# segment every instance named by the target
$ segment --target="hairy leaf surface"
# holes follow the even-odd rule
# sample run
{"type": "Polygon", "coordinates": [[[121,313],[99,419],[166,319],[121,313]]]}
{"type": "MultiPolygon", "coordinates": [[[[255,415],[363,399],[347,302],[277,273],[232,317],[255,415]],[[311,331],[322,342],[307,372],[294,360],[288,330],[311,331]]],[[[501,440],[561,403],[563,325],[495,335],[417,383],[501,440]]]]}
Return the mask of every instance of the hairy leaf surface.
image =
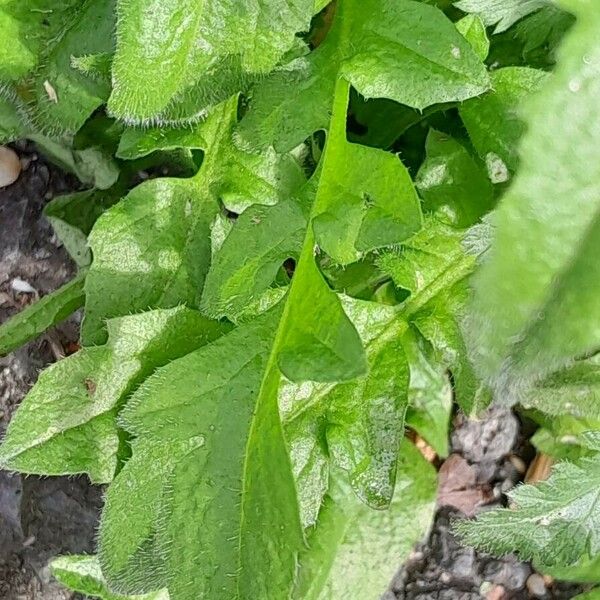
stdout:
{"type": "Polygon", "coordinates": [[[488,551],[502,554],[517,550],[522,558],[535,560],[539,565],[554,566],[569,566],[582,557],[596,557],[600,552],[600,456],[583,459],[577,464],[562,462],[555,466],[549,479],[536,485],[523,485],[510,492],[509,496],[515,507],[511,509],[497,509],[483,513],[476,520],[456,523],[456,528],[465,541],[488,551]]]}
{"type": "MultiPolygon", "coordinates": [[[[270,72],[282,55],[292,46],[296,32],[307,30],[313,13],[313,0],[278,0],[274,2],[247,0],[206,0],[202,2],[167,0],[144,1],[140,0],[118,0],[117,48],[113,65],[113,90],[108,107],[117,117],[130,121],[160,120],[173,101],[177,101],[187,93],[199,100],[193,88],[196,83],[202,85],[204,77],[213,79],[216,71],[220,76],[213,83],[227,90],[228,69],[234,84],[241,85],[245,72],[270,72]],[[160,80],[148,77],[148,73],[161,73],[160,80]]],[[[240,88],[229,88],[228,96],[240,88]]]]}
{"type": "Polygon", "coordinates": [[[57,557],[51,561],[50,565],[53,575],[58,581],[72,590],[93,598],[98,598],[102,600],[169,600],[168,592],[164,591],[155,592],[144,595],[127,596],[113,593],[108,587],[101,571],[97,557],[92,555],[71,555],[57,557]]]}
{"type": "Polygon", "coordinates": [[[241,122],[238,131],[244,144],[256,148],[271,145],[282,151],[292,149],[317,130],[329,128],[330,106],[337,79],[343,77],[366,98],[388,98],[415,108],[422,108],[435,103],[464,100],[488,90],[489,82],[486,71],[471,46],[438,9],[412,0],[377,1],[373,0],[343,0],[337,3],[334,23],[324,42],[309,54],[298,58],[278,70],[254,87],[249,112],[241,122]]]}
{"type": "Polygon", "coordinates": [[[211,259],[210,236],[211,226],[224,204],[240,210],[253,203],[272,204],[291,193],[304,179],[292,158],[278,156],[272,151],[254,155],[243,153],[231,144],[231,131],[236,120],[237,98],[233,98],[216,108],[198,130],[198,145],[204,143],[205,157],[198,174],[189,179],[161,178],[148,181],[135,188],[125,199],[108,211],[98,220],[89,237],[89,242],[94,258],[86,283],[86,313],[81,336],[85,344],[100,343],[104,340],[103,323],[104,319],[152,308],[167,308],[183,303],[194,308],[199,305],[202,288],[211,259]]]}
{"type": "Polygon", "coordinates": [[[521,168],[513,186],[503,200],[495,216],[495,237],[488,259],[474,280],[476,294],[470,331],[481,372],[512,400],[518,399],[518,391],[552,371],[565,365],[575,357],[597,350],[599,338],[600,305],[597,301],[598,262],[594,259],[598,249],[598,180],[595,153],[600,137],[600,114],[596,100],[600,84],[600,47],[595,31],[600,22],[598,11],[582,4],[580,17],[562,45],[555,74],[529,102],[527,111],[529,127],[521,146],[521,168]],[[567,121],[558,115],[571,115],[567,121]]]}
{"type": "Polygon", "coordinates": [[[116,425],[116,415],[126,396],[156,368],[219,336],[227,327],[207,320],[195,311],[180,307],[169,310],[156,311],[114,319],[108,322],[108,342],[103,346],[86,348],[46,369],[41,375],[10,422],[5,439],[0,447],[0,463],[3,467],[30,473],[57,475],[88,473],[93,482],[105,483],[112,479],[117,465],[119,446],[119,435],[116,425]]]}

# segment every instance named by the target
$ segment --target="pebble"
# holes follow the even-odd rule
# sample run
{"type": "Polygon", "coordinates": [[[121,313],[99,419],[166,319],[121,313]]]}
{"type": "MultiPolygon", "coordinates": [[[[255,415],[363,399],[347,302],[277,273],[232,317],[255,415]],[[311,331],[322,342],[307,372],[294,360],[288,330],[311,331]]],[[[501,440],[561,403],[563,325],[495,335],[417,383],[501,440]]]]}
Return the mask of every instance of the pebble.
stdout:
{"type": "Polygon", "coordinates": [[[504,600],[507,598],[506,591],[502,585],[492,585],[485,595],[485,600],[504,600]]]}
{"type": "Polygon", "coordinates": [[[527,588],[531,595],[535,597],[542,597],[546,595],[546,588],[544,578],[540,574],[534,573],[528,577],[526,584],[527,588]]]}
{"type": "Polygon", "coordinates": [[[14,291],[20,293],[35,294],[36,290],[26,281],[19,278],[14,278],[11,283],[11,286],[14,291]]]}
{"type": "Polygon", "coordinates": [[[0,188],[9,186],[17,180],[21,172],[21,163],[17,154],[10,148],[4,146],[0,146],[0,188]]]}

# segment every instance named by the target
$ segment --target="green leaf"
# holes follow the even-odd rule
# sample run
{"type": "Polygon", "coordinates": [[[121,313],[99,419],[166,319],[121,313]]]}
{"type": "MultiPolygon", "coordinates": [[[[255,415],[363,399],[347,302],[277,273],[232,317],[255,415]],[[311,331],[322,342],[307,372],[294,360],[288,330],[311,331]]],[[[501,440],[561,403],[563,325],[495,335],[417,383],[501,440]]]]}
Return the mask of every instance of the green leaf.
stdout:
{"type": "MultiPolygon", "coordinates": [[[[166,587],[174,598],[196,598],[198,594],[248,597],[287,596],[294,581],[297,553],[303,544],[296,487],[279,416],[278,397],[284,380],[338,384],[364,375],[368,368],[361,340],[336,294],[328,288],[315,262],[312,220],[324,211],[318,194],[312,208],[300,255],[283,308],[276,307],[214,343],[164,367],[135,393],[122,414],[123,425],[135,438],[132,457],[109,490],[101,532],[101,560],[109,582],[122,591],[137,592],[166,587]],[[132,516],[124,507],[143,497],[147,511],[132,516]],[[190,528],[199,505],[206,518],[190,528]],[[262,567],[265,563],[272,567],[268,574],[262,567]]],[[[342,88],[343,110],[340,117],[338,100],[333,120],[346,118],[347,89],[342,88]]]]}
{"type": "Polygon", "coordinates": [[[455,528],[465,542],[492,553],[502,554],[517,551],[521,558],[535,560],[538,564],[546,566],[569,566],[582,557],[594,558],[600,554],[600,455],[593,458],[584,458],[577,464],[565,462],[557,463],[548,480],[534,485],[523,485],[508,493],[514,508],[495,509],[482,514],[474,521],[460,521],[455,524],[455,528]]]}
{"type": "Polygon", "coordinates": [[[427,137],[426,146],[427,157],[421,166],[415,180],[415,184],[424,202],[424,208],[433,211],[440,210],[450,222],[460,227],[467,227],[474,224],[493,207],[493,188],[483,164],[469,154],[465,147],[449,136],[431,129],[427,137]]]}
{"type": "Polygon", "coordinates": [[[552,416],[567,414],[584,418],[593,418],[600,414],[600,356],[595,356],[588,359],[577,361],[570,366],[560,370],[539,382],[521,397],[521,404],[527,408],[534,408],[552,416]]]}
{"type": "Polygon", "coordinates": [[[314,132],[329,127],[329,112],[337,78],[344,77],[364,98],[388,98],[418,109],[437,103],[464,100],[488,90],[489,81],[485,68],[469,44],[456,30],[452,23],[436,8],[410,0],[344,0],[337,3],[334,23],[325,40],[316,50],[289,63],[254,86],[249,111],[240,124],[238,131],[244,144],[254,148],[263,148],[272,144],[280,151],[290,150],[302,142],[314,132]]]}
{"type": "Polygon", "coordinates": [[[86,272],[82,272],[72,280],[54,292],[45,296],[15,315],[0,326],[0,356],[6,355],[39,335],[49,328],[61,322],[83,305],[85,298],[83,290],[86,272]]]}
{"type": "Polygon", "coordinates": [[[519,150],[518,145],[525,130],[522,112],[523,102],[538,91],[547,78],[547,73],[526,67],[507,67],[491,72],[492,90],[479,98],[471,99],[460,106],[459,111],[470,137],[471,142],[481,158],[485,161],[489,176],[493,183],[504,183],[516,172],[519,162],[519,150]]]}
{"type": "Polygon", "coordinates": [[[12,133],[75,133],[94,110],[104,102],[110,89],[105,84],[86,77],[71,67],[71,55],[76,54],[112,53],[113,46],[114,9],[112,0],[100,0],[95,2],[76,0],[35,0],[25,3],[2,0],[0,4],[0,29],[3,33],[0,49],[0,82],[8,93],[1,96],[13,106],[16,112],[24,117],[18,130],[12,127],[12,133]]]}
{"type": "MultiPolygon", "coordinates": [[[[466,414],[476,413],[487,404],[487,394],[481,385],[468,358],[462,325],[469,295],[466,280],[474,270],[477,256],[487,249],[486,240],[477,240],[477,230],[484,226],[475,226],[466,234],[433,219],[428,219],[423,230],[402,244],[399,250],[382,254],[378,261],[381,270],[390,275],[397,286],[409,291],[411,296],[400,306],[405,319],[411,323],[415,340],[421,349],[415,356],[422,365],[420,386],[425,392],[425,399],[430,398],[438,414],[448,414],[446,383],[439,378],[443,375],[443,368],[449,368],[453,375],[456,400],[466,414]],[[419,338],[424,338],[432,347],[432,352],[422,346],[419,338]],[[428,385],[437,382],[431,390],[437,390],[432,396],[427,395],[428,385]]],[[[440,440],[438,447],[443,453],[446,446],[446,425],[438,424],[437,429],[440,433],[434,437],[440,440]]],[[[415,416],[419,421],[426,417],[426,412],[415,416]]]]}
{"type": "Polygon", "coordinates": [[[166,586],[173,598],[195,598],[199,596],[263,597],[267,588],[274,597],[283,596],[294,570],[294,556],[302,542],[296,507],[295,490],[276,408],[276,396],[279,377],[271,350],[282,310],[276,309],[209,345],[163,367],[136,392],[122,413],[121,422],[135,437],[132,457],[109,490],[100,532],[100,558],[108,580],[115,588],[133,592],[166,586]],[[143,500],[147,510],[131,515],[123,507],[143,500]],[[258,567],[268,558],[273,569],[269,575],[258,567]],[[261,535],[268,530],[268,543],[261,535]]]}
{"type": "Polygon", "coordinates": [[[494,33],[500,33],[512,26],[515,22],[547,5],[549,0],[460,0],[453,5],[465,12],[478,14],[483,20],[486,26],[495,26],[494,33]]]}
{"type": "Polygon", "coordinates": [[[94,482],[103,483],[111,481],[117,466],[119,446],[119,435],[116,425],[116,414],[126,396],[156,368],[219,336],[227,327],[208,321],[198,313],[182,307],[169,310],[155,311],[108,321],[108,341],[106,345],[86,348],[46,369],[23,401],[10,423],[3,443],[0,447],[0,463],[3,467],[36,474],[61,475],[86,472],[94,482]]]}
{"type": "Polygon", "coordinates": [[[298,259],[306,229],[307,219],[299,202],[293,199],[283,199],[274,206],[254,206],[245,211],[237,220],[214,257],[206,279],[200,306],[203,312],[215,318],[225,317],[236,322],[243,310],[250,304],[257,301],[273,282],[278,271],[287,258],[298,259]]]}
{"type": "MultiPolygon", "coordinates": [[[[229,70],[238,86],[243,83],[243,71],[262,73],[270,71],[294,42],[296,32],[307,30],[313,14],[313,0],[279,0],[275,2],[256,2],[248,0],[208,0],[200,3],[189,0],[155,0],[149,3],[141,0],[118,0],[117,48],[113,64],[113,91],[109,101],[109,110],[118,118],[137,122],[159,120],[170,104],[189,93],[196,83],[229,70]],[[149,73],[161,74],[159,78],[147,77],[149,73]]],[[[222,78],[217,78],[218,84],[233,93],[240,89],[227,86],[222,78]]]]}
{"type": "Polygon", "coordinates": [[[418,199],[408,172],[396,156],[380,150],[346,142],[346,117],[349,94],[349,84],[341,79],[337,81],[330,132],[324,152],[322,171],[317,192],[317,204],[319,210],[313,223],[317,245],[337,262],[343,265],[354,262],[371,250],[403,241],[421,228],[422,220],[418,199]]]}
{"type": "Polygon", "coordinates": [[[436,490],[435,471],[411,444],[404,442],[401,449],[401,456],[396,479],[396,492],[390,508],[385,511],[375,511],[360,503],[352,494],[339,476],[335,476],[330,490],[319,515],[319,521],[308,537],[308,545],[299,556],[299,574],[292,598],[299,600],[324,600],[332,598],[351,598],[378,599],[385,591],[397,568],[397,564],[406,558],[416,543],[427,533],[433,513],[436,490]]]}
{"type": "Polygon", "coordinates": [[[575,563],[566,567],[556,566],[551,567],[543,566],[540,570],[560,580],[571,581],[582,583],[600,583],[600,555],[592,559],[581,559],[575,563]]]}
{"type": "Polygon", "coordinates": [[[202,125],[193,125],[188,128],[176,127],[126,128],[121,137],[116,154],[119,158],[130,160],[146,156],[158,150],[171,150],[184,148],[191,152],[192,149],[206,149],[208,144],[202,137],[202,125]]]}
{"type": "Polygon", "coordinates": [[[241,210],[253,203],[274,204],[297,188],[304,178],[292,157],[276,155],[272,150],[261,154],[247,154],[235,148],[231,142],[231,131],[236,121],[237,97],[215,108],[198,130],[198,145],[204,141],[205,155],[201,168],[194,177],[185,179],[161,178],[147,181],[132,190],[126,198],[99,218],[89,237],[89,242],[94,258],[86,283],[86,315],[82,329],[82,339],[86,345],[101,343],[105,338],[103,323],[104,319],[152,308],[168,308],[183,303],[191,307],[199,306],[202,287],[211,260],[210,228],[224,205],[233,210],[241,210]]]}
{"type": "Polygon", "coordinates": [[[406,424],[416,430],[433,448],[440,457],[446,457],[449,452],[449,428],[452,405],[452,389],[448,378],[442,365],[433,360],[430,354],[422,345],[422,339],[409,329],[404,336],[404,347],[410,366],[409,406],[406,417],[406,424]]]}
{"type": "Polygon", "coordinates": [[[298,487],[303,526],[313,525],[328,485],[330,467],[347,471],[352,489],[362,501],[380,509],[388,506],[394,493],[398,450],[404,429],[404,417],[408,402],[408,385],[409,369],[402,342],[402,336],[407,327],[394,307],[342,297],[344,309],[360,335],[367,357],[369,369],[367,374],[352,381],[339,383],[295,382],[287,381],[282,384],[279,403],[298,487]]]}
{"type": "Polygon", "coordinates": [[[456,24],[457,30],[465,37],[481,60],[485,60],[488,56],[490,44],[485,28],[485,25],[480,17],[475,14],[470,14],[459,20],[456,24]]]}
{"type": "Polygon", "coordinates": [[[600,119],[596,99],[600,89],[599,71],[600,51],[596,30],[600,22],[597,11],[588,8],[587,16],[578,20],[563,44],[555,74],[539,93],[528,102],[527,113],[529,127],[521,146],[522,162],[518,177],[496,211],[494,241],[487,260],[474,279],[475,297],[470,327],[472,343],[481,372],[509,402],[518,399],[519,391],[578,357],[596,351],[598,344],[597,324],[600,320],[600,305],[597,301],[599,267],[594,258],[600,249],[597,192],[599,179],[596,169],[595,151],[600,134],[600,119]],[[567,121],[563,117],[566,113],[573,116],[567,121]]]}
{"type": "Polygon", "coordinates": [[[593,434],[600,429],[600,419],[596,418],[585,419],[566,415],[549,417],[537,414],[532,416],[541,426],[532,437],[531,441],[538,451],[558,459],[575,460],[595,452],[597,448],[590,448],[595,442],[593,434]],[[588,435],[592,433],[592,440],[589,439],[588,435]]]}
{"type": "Polygon", "coordinates": [[[573,600],[600,600],[600,588],[597,588],[591,591],[575,596],[573,600]]]}
{"type": "Polygon", "coordinates": [[[56,197],[44,207],[44,214],[51,224],[55,232],[75,262],[81,267],[88,267],[91,261],[91,253],[87,243],[87,237],[97,219],[111,206],[121,199],[123,186],[117,185],[109,190],[102,190],[92,189],[56,197]]]}
{"type": "Polygon", "coordinates": [[[51,561],[50,566],[53,576],[61,583],[72,590],[102,600],[169,600],[168,592],[164,591],[155,592],[141,596],[125,596],[113,593],[108,587],[101,571],[97,557],[92,555],[71,555],[55,558],[51,561]]]}

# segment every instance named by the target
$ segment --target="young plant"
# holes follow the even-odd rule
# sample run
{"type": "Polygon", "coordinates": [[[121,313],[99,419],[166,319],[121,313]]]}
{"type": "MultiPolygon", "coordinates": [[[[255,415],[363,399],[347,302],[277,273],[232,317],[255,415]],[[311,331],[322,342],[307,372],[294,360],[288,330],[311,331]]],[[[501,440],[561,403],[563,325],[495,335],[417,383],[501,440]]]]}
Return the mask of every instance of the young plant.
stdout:
{"type": "MultiPolygon", "coordinates": [[[[9,352],[84,305],[80,351],[44,371],[10,423],[0,454],[2,467],[42,475],[87,474],[93,483],[108,484],[95,557],[62,557],[52,562],[56,578],[77,591],[109,600],[132,597],[160,600],[376,598],[384,591],[396,569],[430,525],[435,499],[435,471],[403,434],[408,425],[442,457],[448,454],[448,430],[453,398],[468,415],[480,412],[492,400],[521,400],[529,409],[597,419],[594,379],[597,333],[594,297],[594,166],[597,10],[582,1],[564,3],[580,17],[561,50],[555,75],[536,68],[553,65],[555,45],[572,23],[571,15],[545,2],[462,1],[445,10],[415,0],[314,0],[167,2],[65,0],[58,8],[46,0],[21,10],[0,0],[0,20],[10,34],[0,45],[0,136],[4,142],[27,136],[93,187],[51,202],[45,211],[81,269],[77,278],[0,327],[0,352],[9,352]],[[153,177],[129,190],[135,172],[171,167],[179,176],[153,177]],[[499,33],[517,23],[519,34],[508,50],[502,34],[488,39],[484,25],[496,25],[499,33]],[[560,386],[573,382],[586,390],[565,407],[560,402],[560,386]],[[522,103],[526,103],[529,130],[522,142],[522,103]],[[476,269],[474,300],[470,303],[469,277],[476,269]]],[[[462,527],[468,539],[495,550],[519,550],[553,568],[595,557],[596,438],[586,433],[580,441],[590,455],[579,464],[558,467],[528,510],[493,513],[462,527]],[[553,540],[566,540],[573,505],[583,498],[589,511],[577,521],[587,543],[553,555],[553,540]],[[547,519],[552,534],[539,541],[525,524],[547,519]],[[504,537],[489,533],[497,523],[512,523],[520,536],[504,537]],[[579,487],[562,488],[576,474],[579,487]]],[[[522,487],[514,501],[529,497],[522,487]]]]}

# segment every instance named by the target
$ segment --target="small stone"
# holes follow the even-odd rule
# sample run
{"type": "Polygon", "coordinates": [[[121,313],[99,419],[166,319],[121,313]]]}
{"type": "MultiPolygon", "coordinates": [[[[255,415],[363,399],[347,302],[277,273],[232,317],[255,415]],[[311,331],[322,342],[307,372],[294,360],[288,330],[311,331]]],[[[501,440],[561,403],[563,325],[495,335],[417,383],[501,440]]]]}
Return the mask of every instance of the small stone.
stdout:
{"type": "Polygon", "coordinates": [[[4,146],[0,146],[0,188],[9,186],[17,180],[21,172],[21,163],[17,154],[10,148],[4,146]]]}
{"type": "Polygon", "coordinates": [[[502,585],[492,585],[485,595],[485,600],[503,600],[507,598],[506,591],[502,585]]]}
{"type": "Polygon", "coordinates": [[[20,293],[35,294],[36,290],[28,282],[23,280],[19,278],[14,278],[11,283],[11,287],[15,292],[20,293]]]}
{"type": "Polygon", "coordinates": [[[538,597],[542,597],[546,595],[546,587],[544,579],[539,573],[534,573],[528,577],[526,584],[527,588],[531,595],[538,597]]]}
{"type": "Polygon", "coordinates": [[[524,474],[526,472],[527,468],[526,464],[525,463],[521,458],[514,454],[509,456],[509,459],[511,463],[520,474],[524,474]]]}

